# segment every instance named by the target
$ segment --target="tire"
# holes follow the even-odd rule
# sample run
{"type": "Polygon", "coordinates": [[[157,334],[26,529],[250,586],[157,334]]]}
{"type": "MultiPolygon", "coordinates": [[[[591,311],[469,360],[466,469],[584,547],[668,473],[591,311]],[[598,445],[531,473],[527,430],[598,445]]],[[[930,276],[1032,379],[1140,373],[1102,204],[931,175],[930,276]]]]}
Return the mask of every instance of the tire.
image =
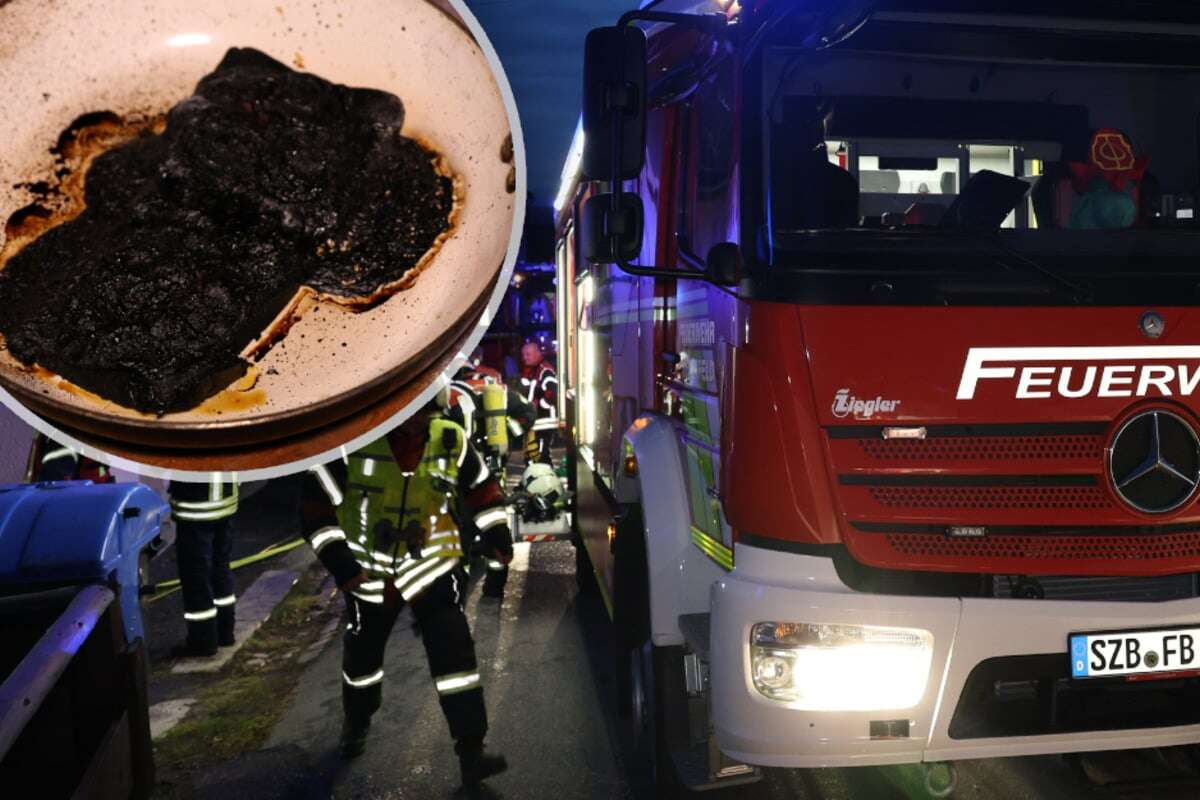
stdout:
{"type": "Polygon", "coordinates": [[[592,597],[600,595],[596,576],[590,558],[587,553],[585,545],[577,538],[573,538],[572,543],[575,548],[575,577],[578,594],[592,597]]]}
{"type": "Polygon", "coordinates": [[[634,768],[653,785],[657,798],[677,798],[687,794],[679,781],[670,752],[673,742],[677,747],[687,743],[686,697],[682,683],[682,647],[655,647],[650,638],[651,629],[648,574],[641,512],[636,507],[628,510],[619,524],[614,549],[614,657],[620,717],[625,721],[625,732],[634,768]]]}

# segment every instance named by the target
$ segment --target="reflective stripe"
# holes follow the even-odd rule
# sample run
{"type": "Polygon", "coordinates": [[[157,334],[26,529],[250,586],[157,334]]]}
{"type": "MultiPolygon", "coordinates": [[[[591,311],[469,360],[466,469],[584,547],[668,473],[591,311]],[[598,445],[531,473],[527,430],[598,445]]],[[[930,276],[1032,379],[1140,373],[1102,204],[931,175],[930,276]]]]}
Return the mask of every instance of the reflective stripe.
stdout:
{"type": "Polygon", "coordinates": [[[398,577],[402,574],[426,562],[421,559],[414,559],[407,555],[402,559],[400,559],[400,563],[391,570],[391,575],[398,577]]]}
{"type": "Polygon", "coordinates": [[[347,539],[347,543],[350,549],[356,552],[366,554],[366,548],[361,544],[352,540],[347,539]]]}
{"type": "Polygon", "coordinates": [[[465,461],[469,448],[469,439],[465,434],[462,439],[462,449],[457,460],[457,466],[461,468],[465,461]]]}
{"type": "Polygon", "coordinates": [[[345,532],[338,528],[327,528],[319,531],[312,538],[310,543],[314,551],[319,554],[322,549],[331,542],[338,541],[346,541],[345,532]]]}
{"type": "Polygon", "coordinates": [[[480,461],[481,470],[475,481],[471,484],[470,488],[475,488],[482,484],[491,476],[491,472],[486,463],[482,461],[480,461]]]}
{"type": "Polygon", "coordinates": [[[539,431],[557,429],[558,425],[557,419],[553,417],[544,417],[537,420],[532,427],[532,431],[539,431]]]}
{"type": "Polygon", "coordinates": [[[343,677],[346,684],[355,688],[364,688],[381,682],[384,676],[384,671],[381,669],[376,672],[362,678],[352,678],[343,671],[343,677]]]}
{"type": "Polygon", "coordinates": [[[377,604],[382,604],[384,600],[384,597],[382,593],[372,594],[363,594],[356,590],[351,592],[354,597],[368,603],[377,604]]]}
{"type": "Polygon", "coordinates": [[[519,422],[514,418],[508,418],[508,425],[511,432],[517,437],[523,436],[524,431],[519,422]]]}
{"type": "Polygon", "coordinates": [[[66,447],[62,447],[47,453],[42,457],[41,462],[43,465],[53,460],[65,457],[71,457],[73,461],[78,461],[78,454],[70,448],[66,447]]]}
{"type": "Polygon", "coordinates": [[[384,580],[374,580],[372,581],[366,581],[360,584],[358,588],[365,592],[372,593],[382,591],[385,587],[384,580]]]}
{"type": "Polygon", "coordinates": [[[487,560],[487,568],[492,571],[501,571],[505,569],[505,566],[502,562],[493,560],[487,560]]]}
{"type": "Polygon", "coordinates": [[[437,690],[440,695],[452,694],[478,687],[481,679],[478,671],[449,675],[434,679],[437,690]]]}
{"type": "Polygon", "coordinates": [[[456,557],[451,559],[440,559],[444,565],[429,573],[413,583],[406,589],[401,591],[402,599],[407,602],[416,596],[436,580],[453,570],[459,561],[456,557]]]}
{"type": "Polygon", "coordinates": [[[213,604],[218,607],[222,607],[233,606],[236,601],[236,597],[233,593],[226,596],[218,598],[214,598],[213,604]]]}
{"type": "Polygon", "coordinates": [[[222,508],[236,505],[238,501],[236,497],[233,496],[215,501],[192,502],[184,501],[173,501],[172,504],[174,508],[201,511],[222,508]]]}
{"type": "Polygon", "coordinates": [[[174,513],[174,517],[181,520],[194,521],[211,521],[225,518],[234,515],[237,511],[236,504],[229,507],[212,511],[203,512],[189,511],[178,511],[174,513]]]}
{"type": "Polygon", "coordinates": [[[477,527],[482,531],[490,528],[502,523],[506,523],[508,518],[507,512],[502,506],[485,510],[479,513],[474,517],[474,521],[477,527]]]}
{"type": "Polygon", "coordinates": [[[370,554],[373,560],[381,564],[389,566],[394,564],[398,561],[402,561],[405,556],[395,557],[387,553],[379,551],[374,551],[370,554]]]}
{"type": "Polygon", "coordinates": [[[374,466],[375,462],[374,459],[365,459],[363,465],[363,477],[371,477],[374,473],[374,466]]]}
{"type": "Polygon", "coordinates": [[[184,615],[185,620],[190,621],[203,621],[215,618],[217,614],[217,609],[214,607],[207,610],[198,612],[185,612],[184,615]]]}
{"type": "Polygon", "coordinates": [[[422,560],[433,558],[457,558],[462,556],[463,552],[459,544],[455,543],[441,546],[437,548],[432,548],[427,551],[422,551],[422,560]]]}
{"type": "Polygon", "coordinates": [[[310,470],[316,477],[329,498],[332,504],[336,507],[340,505],[344,498],[342,491],[338,486],[332,475],[324,465],[317,465],[310,470]]]}
{"type": "Polygon", "coordinates": [[[436,568],[441,559],[434,558],[430,558],[426,560],[412,562],[420,566],[406,572],[397,578],[394,582],[396,589],[401,591],[403,597],[403,591],[409,584],[425,574],[436,568]]]}

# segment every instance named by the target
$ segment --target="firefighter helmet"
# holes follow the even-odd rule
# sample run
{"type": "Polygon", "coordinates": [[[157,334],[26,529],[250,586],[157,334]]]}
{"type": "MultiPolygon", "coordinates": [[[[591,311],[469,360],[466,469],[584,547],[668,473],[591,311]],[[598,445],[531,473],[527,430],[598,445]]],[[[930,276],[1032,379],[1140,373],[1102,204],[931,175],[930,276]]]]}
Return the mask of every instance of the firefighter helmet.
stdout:
{"type": "Polygon", "coordinates": [[[522,476],[521,485],[523,490],[533,497],[543,499],[547,506],[553,506],[563,495],[561,482],[554,470],[550,465],[542,463],[533,463],[526,468],[522,476]]]}

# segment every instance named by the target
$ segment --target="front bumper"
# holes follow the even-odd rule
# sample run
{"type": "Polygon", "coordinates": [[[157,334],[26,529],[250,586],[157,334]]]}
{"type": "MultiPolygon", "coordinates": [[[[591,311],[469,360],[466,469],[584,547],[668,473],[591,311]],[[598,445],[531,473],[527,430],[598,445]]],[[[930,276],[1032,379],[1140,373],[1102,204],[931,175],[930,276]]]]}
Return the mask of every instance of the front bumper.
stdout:
{"type": "Polygon", "coordinates": [[[719,748],[730,757],[750,764],[783,767],[857,766],[1178,745],[1200,742],[1200,723],[1168,727],[963,739],[950,736],[950,724],[970,672],[984,660],[997,657],[1058,653],[1066,664],[1066,638],[1071,632],[1165,627],[1200,623],[1200,597],[1160,603],[938,598],[865,594],[852,591],[841,582],[830,559],[774,551],[737,544],[734,570],[712,585],[711,676],[713,720],[719,748]],[[902,711],[822,712],[796,710],[763,697],[750,682],[748,642],[752,625],[764,621],[875,625],[924,629],[933,633],[933,657],[925,693],[917,706],[902,711]],[[909,738],[871,739],[871,721],[909,720],[909,738]]]}

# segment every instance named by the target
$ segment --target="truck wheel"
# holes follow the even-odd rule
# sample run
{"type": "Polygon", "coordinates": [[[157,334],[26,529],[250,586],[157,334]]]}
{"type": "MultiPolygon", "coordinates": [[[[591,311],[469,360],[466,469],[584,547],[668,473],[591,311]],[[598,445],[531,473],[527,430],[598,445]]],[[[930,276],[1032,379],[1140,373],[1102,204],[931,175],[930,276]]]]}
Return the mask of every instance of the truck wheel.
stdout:
{"type": "Polygon", "coordinates": [[[655,646],[647,639],[641,646],[630,652],[630,687],[629,691],[631,747],[635,760],[652,781],[656,797],[680,799],[692,796],[681,783],[671,754],[672,740],[678,740],[681,746],[686,744],[686,699],[675,677],[682,674],[682,648],[655,646]],[[683,739],[670,733],[682,727],[683,739]]]}
{"type": "Polygon", "coordinates": [[[648,576],[640,509],[632,509],[619,524],[614,550],[614,609],[617,679],[621,717],[626,719],[629,745],[634,760],[654,785],[656,798],[673,798],[683,796],[670,752],[671,737],[667,733],[681,726],[686,732],[686,701],[680,684],[676,693],[671,687],[681,681],[671,679],[682,674],[682,649],[677,647],[657,647],[652,644],[648,576]]]}
{"type": "Polygon", "coordinates": [[[580,595],[593,596],[600,594],[595,573],[590,558],[587,553],[585,545],[577,539],[573,539],[572,543],[575,549],[575,575],[577,590],[580,595]]]}

